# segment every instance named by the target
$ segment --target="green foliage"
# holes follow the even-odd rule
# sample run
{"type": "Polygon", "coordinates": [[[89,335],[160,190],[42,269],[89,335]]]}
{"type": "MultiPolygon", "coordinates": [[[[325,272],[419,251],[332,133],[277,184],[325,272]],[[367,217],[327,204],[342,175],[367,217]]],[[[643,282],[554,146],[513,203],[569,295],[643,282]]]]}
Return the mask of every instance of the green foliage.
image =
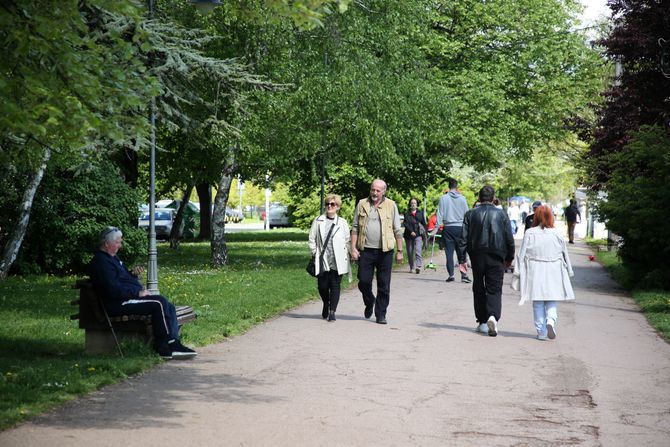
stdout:
{"type": "Polygon", "coordinates": [[[140,136],[148,125],[144,111],[150,95],[155,89],[154,81],[147,76],[143,61],[136,57],[134,43],[141,44],[145,36],[134,28],[142,8],[140,3],[128,0],[116,2],[93,0],[27,1],[4,3],[0,10],[0,39],[3,43],[0,53],[0,95],[3,99],[0,105],[0,141],[4,147],[1,155],[18,164],[35,165],[43,145],[69,150],[84,147],[102,139],[116,143],[127,142],[140,136]]]}
{"type": "Polygon", "coordinates": [[[84,273],[93,251],[98,245],[98,234],[108,225],[119,227],[124,233],[124,245],[122,256],[127,263],[131,263],[146,252],[146,233],[137,227],[139,197],[121,178],[117,169],[108,163],[102,163],[84,172],[75,172],[54,167],[48,169],[34,207],[25,241],[16,264],[18,272],[40,271],[52,273],[79,272],[84,273]]]}
{"type": "Polygon", "coordinates": [[[664,232],[659,230],[658,223],[667,221],[666,210],[670,209],[670,197],[667,193],[667,186],[670,182],[670,140],[660,126],[643,126],[621,152],[608,155],[613,170],[606,186],[607,198],[597,205],[596,211],[602,220],[606,221],[609,229],[623,238],[619,254],[626,268],[631,271],[638,280],[650,285],[662,287],[670,287],[670,240],[664,232]]]}

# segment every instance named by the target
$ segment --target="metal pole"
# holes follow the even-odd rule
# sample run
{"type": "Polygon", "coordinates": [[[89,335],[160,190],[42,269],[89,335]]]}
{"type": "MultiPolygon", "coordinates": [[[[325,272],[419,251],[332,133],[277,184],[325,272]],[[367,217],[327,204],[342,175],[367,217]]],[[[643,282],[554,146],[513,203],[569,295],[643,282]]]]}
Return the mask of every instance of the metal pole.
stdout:
{"type": "Polygon", "coordinates": [[[325,163],[324,156],[322,153],[321,160],[321,185],[320,198],[321,196],[320,205],[320,213],[321,215],[325,213],[324,205],[325,189],[325,163]]]}
{"type": "Polygon", "coordinates": [[[270,200],[271,192],[269,186],[269,175],[266,175],[265,180],[266,185],[265,192],[265,213],[264,230],[270,230],[270,226],[269,222],[270,218],[270,200]]]}
{"type": "MultiPolygon", "coordinates": [[[[151,127],[150,142],[150,183],[149,214],[150,212],[149,225],[148,258],[147,279],[147,289],[153,294],[159,294],[157,272],[157,254],[155,224],[155,139],[155,127],[156,115],[155,111],[156,107],[155,98],[152,97],[150,107],[150,123],[151,127]]],[[[153,20],[154,6],[153,0],[149,0],[149,18],[153,20]]]]}

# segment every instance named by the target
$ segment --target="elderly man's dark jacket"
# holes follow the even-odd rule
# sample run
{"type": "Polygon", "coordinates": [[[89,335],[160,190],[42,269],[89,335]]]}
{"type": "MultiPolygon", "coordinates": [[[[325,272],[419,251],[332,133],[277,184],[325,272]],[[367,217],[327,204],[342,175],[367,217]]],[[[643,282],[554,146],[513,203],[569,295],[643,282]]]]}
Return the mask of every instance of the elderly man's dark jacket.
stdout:
{"type": "Polygon", "coordinates": [[[459,263],[465,262],[466,251],[472,256],[483,254],[494,254],[506,261],[512,261],[514,257],[515,247],[509,218],[504,211],[491,204],[485,203],[467,212],[464,217],[461,237],[458,244],[458,255],[459,263]]]}

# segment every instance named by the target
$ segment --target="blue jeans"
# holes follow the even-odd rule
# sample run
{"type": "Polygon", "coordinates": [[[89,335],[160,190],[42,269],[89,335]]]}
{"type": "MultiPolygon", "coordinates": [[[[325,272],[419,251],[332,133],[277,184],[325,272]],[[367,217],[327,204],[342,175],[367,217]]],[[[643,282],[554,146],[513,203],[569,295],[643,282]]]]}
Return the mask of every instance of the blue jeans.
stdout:
{"type": "Polygon", "coordinates": [[[554,328],[557,321],[557,301],[533,301],[533,306],[534,322],[538,335],[547,335],[547,331],[546,324],[548,320],[553,320],[554,328]]]}
{"type": "Polygon", "coordinates": [[[390,299],[390,285],[394,251],[390,250],[384,253],[381,249],[366,248],[360,252],[358,264],[358,287],[361,292],[365,306],[370,306],[374,304],[374,313],[377,319],[381,318],[385,318],[390,299]],[[372,290],[372,283],[373,275],[375,275],[377,282],[377,295],[375,296],[372,290]]]}

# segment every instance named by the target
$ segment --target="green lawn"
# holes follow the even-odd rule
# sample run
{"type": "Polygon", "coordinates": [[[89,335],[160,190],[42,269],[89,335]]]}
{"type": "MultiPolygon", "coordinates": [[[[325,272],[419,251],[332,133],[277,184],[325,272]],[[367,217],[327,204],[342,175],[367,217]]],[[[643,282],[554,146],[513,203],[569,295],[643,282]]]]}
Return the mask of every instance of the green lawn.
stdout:
{"type": "MultiPolygon", "coordinates": [[[[640,306],[650,324],[668,341],[670,341],[670,291],[666,290],[652,289],[647,289],[642,285],[636,282],[622,264],[617,255],[616,251],[597,251],[596,255],[598,260],[605,266],[615,280],[630,291],[634,299],[640,306]]],[[[589,244],[597,249],[598,245],[605,245],[604,241],[588,241],[589,244]]]]}
{"type": "MultiPolygon", "coordinates": [[[[75,397],[142,371],[162,361],[153,351],[139,343],[125,343],[123,359],[115,355],[88,355],[83,352],[84,334],[69,317],[77,311],[69,302],[78,297],[78,291],[70,288],[76,277],[35,276],[11,277],[0,284],[0,338],[3,348],[0,352],[0,430],[75,397]]],[[[306,274],[304,267],[308,260],[307,233],[297,230],[273,230],[272,232],[232,233],[228,235],[229,265],[218,270],[208,267],[210,243],[181,244],[178,251],[171,251],[167,244],[159,244],[159,291],[175,303],[193,306],[198,316],[197,321],[183,327],[183,339],[186,344],[202,346],[219,341],[229,336],[242,333],[254,325],[283,311],[315,298],[317,294],[314,278],[306,274]]]]}

